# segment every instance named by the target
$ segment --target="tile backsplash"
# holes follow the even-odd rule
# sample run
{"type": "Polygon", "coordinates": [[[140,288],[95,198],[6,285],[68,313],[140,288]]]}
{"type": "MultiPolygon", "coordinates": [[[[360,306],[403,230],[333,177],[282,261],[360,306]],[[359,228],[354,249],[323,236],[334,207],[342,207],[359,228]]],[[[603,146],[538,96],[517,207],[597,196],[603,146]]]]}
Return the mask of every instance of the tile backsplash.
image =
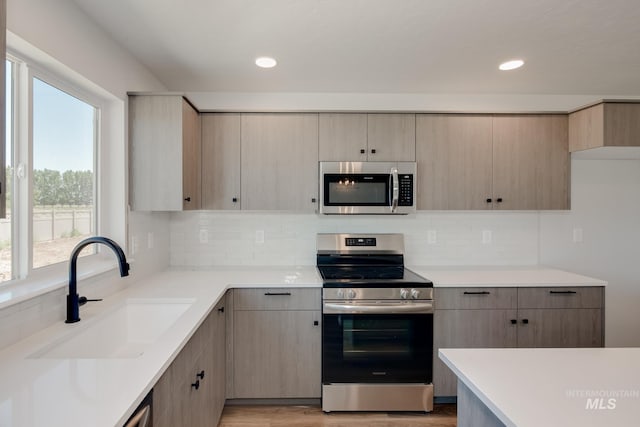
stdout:
{"type": "Polygon", "coordinates": [[[405,237],[406,256],[404,261],[409,265],[536,265],[539,259],[539,212],[433,212],[402,216],[324,216],[313,214],[234,212],[182,212],[172,214],[170,234],[170,265],[200,267],[230,265],[315,265],[315,234],[325,232],[376,233],[403,233],[405,237]]]}

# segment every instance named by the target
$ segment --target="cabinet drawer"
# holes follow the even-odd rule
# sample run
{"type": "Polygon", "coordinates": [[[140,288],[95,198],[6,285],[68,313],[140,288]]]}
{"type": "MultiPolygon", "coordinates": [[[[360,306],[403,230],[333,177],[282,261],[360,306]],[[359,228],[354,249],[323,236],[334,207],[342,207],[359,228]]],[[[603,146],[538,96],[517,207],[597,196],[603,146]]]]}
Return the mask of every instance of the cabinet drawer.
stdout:
{"type": "Polygon", "coordinates": [[[321,289],[281,288],[252,288],[250,289],[234,289],[234,310],[321,310],[321,289]]]}
{"type": "Polygon", "coordinates": [[[518,308],[602,308],[603,304],[603,287],[549,287],[539,288],[519,288],[518,293],[518,308]]]}
{"type": "Polygon", "coordinates": [[[467,287],[463,288],[434,288],[434,303],[436,309],[503,309],[516,308],[517,296],[517,292],[516,288],[499,288],[477,287],[467,287]]]}

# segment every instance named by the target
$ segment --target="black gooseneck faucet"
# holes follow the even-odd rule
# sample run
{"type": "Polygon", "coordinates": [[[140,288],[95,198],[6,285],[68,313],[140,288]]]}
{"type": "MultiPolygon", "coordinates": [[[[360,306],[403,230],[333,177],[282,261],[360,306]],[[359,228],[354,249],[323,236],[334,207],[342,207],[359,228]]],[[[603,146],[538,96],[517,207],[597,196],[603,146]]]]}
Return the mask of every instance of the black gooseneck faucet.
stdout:
{"type": "Polygon", "coordinates": [[[118,258],[120,273],[121,277],[129,276],[129,265],[126,261],[126,258],[123,250],[117,243],[110,239],[105,237],[95,236],[83,240],[77,244],[71,253],[69,272],[69,292],[67,296],[67,318],[65,323],[74,323],[80,321],[79,312],[79,307],[83,298],[85,303],[87,299],[78,295],[77,290],[77,259],[82,249],[87,246],[94,243],[104,244],[112,249],[118,258]]]}

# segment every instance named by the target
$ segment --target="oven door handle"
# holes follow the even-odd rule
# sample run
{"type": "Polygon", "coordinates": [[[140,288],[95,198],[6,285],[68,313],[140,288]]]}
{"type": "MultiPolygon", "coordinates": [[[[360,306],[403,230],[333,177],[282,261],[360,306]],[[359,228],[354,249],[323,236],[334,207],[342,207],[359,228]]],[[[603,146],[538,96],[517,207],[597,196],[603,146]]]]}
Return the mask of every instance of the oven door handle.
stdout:
{"type": "Polygon", "coordinates": [[[433,303],[431,302],[405,304],[391,303],[360,304],[336,303],[326,302],[323,305],[323,314],[339,314],[343,313],[360,314],[387,314],[410,313],[421,313],[426,314],[433,313],[433,303]]]}

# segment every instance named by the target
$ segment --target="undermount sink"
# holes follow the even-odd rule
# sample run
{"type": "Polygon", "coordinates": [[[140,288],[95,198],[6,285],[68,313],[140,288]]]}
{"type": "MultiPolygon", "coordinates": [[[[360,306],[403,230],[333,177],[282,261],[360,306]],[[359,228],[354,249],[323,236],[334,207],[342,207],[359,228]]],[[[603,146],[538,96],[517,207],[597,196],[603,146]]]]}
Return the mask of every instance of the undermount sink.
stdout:
{"type": "Polygon", "coordinates": [[[167,331],[193,303],[195,299],[148,299],[127,299],[124,304],[105,314],[101,315],[76,334],[70,334],[31,355],[30,358],[53,359],[95,359],[118,358],[135,358],[141,356],[147,348],[151,345],[167,331]]]}

